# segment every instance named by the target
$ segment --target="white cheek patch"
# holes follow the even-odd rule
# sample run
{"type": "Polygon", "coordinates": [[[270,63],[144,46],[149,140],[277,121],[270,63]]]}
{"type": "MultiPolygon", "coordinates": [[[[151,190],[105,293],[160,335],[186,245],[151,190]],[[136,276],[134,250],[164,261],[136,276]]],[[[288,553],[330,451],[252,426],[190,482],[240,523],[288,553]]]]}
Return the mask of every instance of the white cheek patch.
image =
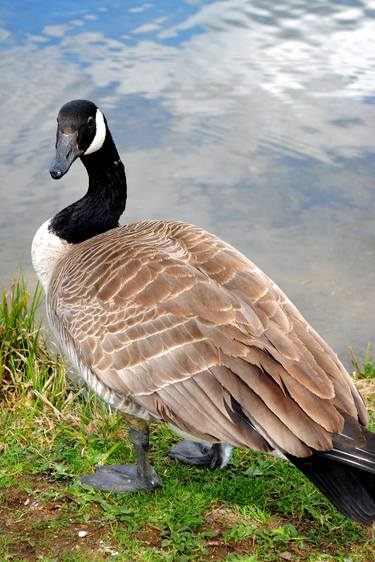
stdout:
{"type": "Polygon", "coordinates": [[[94,138],[90,145],[87,149],[84,154],[87,155],[95,152],[99,150],[102,146],[104,142],[106,135],[106,127],[103,115],[101,111],[97,108],[96,115],[96,133],[94,138]]]}

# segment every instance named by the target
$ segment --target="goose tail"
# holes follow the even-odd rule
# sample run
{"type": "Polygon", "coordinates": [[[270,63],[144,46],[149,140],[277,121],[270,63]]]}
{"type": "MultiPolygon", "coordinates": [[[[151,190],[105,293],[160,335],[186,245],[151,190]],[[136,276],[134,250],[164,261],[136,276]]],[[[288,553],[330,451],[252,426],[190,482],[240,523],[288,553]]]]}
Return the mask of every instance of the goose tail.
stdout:
{"type": "Polygon", "coordinates": [[[300,458],[288,455],[290,461],[320,490],[341,513],[354,520],[370,527],[375,520],[375,433],[370,432],[356,424],[346,422],[344,432],[333,437],[333,449],[327,452],[315,451],[310,457],[300,458]]]}

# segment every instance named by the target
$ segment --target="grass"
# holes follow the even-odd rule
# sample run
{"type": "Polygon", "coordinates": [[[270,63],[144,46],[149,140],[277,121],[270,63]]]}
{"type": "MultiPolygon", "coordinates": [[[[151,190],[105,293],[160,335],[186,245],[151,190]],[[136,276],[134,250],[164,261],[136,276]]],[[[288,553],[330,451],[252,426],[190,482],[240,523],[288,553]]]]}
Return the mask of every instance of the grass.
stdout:
{"type": "MultiPolygon", "coordinates": [[[[121,561],[170,562],[218,560],[252,562],[289,560],[313,562],[322,561],[363,562],[373,560],[375,543],[372,533],[339,515],[311,484],[289,464],[260,453],[237,450],[226,470],[211,471],[183,466],[169,459],[166,453],[177,438],[162,426],[153,428],[151,458],[165,486],[152,494],[118,495],[95,491],[82,486],[77,476],[91,471],[96,463],[132,462],[133,454],[122,419],[84,389],[69,382],[61,358],[46,349],[53,349],[51,342],[47,342],[35,315],[41,300],[40,288],[30,297],[21,277],[1,299],[0,315],[0,561],[19,561],[28,560],[74,562],[117,560],[121,561]]],[[[353,355],[356,381],[367,396],[373,420],[375,407],[374,398],[375,367],[369,348],[362,361],[353,355]]]]}

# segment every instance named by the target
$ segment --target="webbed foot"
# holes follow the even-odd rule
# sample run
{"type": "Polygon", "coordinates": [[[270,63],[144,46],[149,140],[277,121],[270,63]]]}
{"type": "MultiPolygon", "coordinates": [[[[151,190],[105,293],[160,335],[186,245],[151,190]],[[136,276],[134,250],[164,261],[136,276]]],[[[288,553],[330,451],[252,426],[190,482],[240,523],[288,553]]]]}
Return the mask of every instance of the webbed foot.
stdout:
{"type": "Polygon", "coordinates": [[[137,464],[127,464],[123,465],[117,464],[112,465],[99,465],[95,467],[95,473],[81,477],[81,482],[100,490],[111,492],[135,492],[141,490],[150,491],[158,486],[162,486],[162,483],[153,467],[150,466],[149,474],[145,477],[140,476],[137,464]]]}
{"type": "Polygon", "coordinates": [[[148,459],[149,439],[149,434],[148,429],[140,430],[132,427],[129,432],[135,451],[137,460],[137,464],[128,464],[122,465],[118,464],[110,465],[97,465],[94,473],[86,476],[81,477],[81,482],[98,489],[111,492],[135,492],[141,490],[150,491],[159,486],[163,485],[155,470],[150,464],[148,459]]]}
{"type": "Polygon", "coordinates": [[[212,445],[208,444],[184,440],[173,447],[169,453],[170,458],[179,460],[183,463],[198,466],[208,467],[212,469],[219,468],[224,468],[230,459],[233,447],[230,445],[222,443],[216,443],[212,445]]]}

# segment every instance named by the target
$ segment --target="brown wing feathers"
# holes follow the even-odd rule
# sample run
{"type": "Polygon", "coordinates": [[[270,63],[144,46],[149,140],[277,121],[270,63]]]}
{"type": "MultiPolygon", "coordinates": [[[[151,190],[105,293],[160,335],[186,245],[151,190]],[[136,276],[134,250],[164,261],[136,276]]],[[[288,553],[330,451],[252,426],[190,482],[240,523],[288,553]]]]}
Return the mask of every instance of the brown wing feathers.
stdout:
{"type": "Polygon", "coordinates": [[[332,447],[331,433],[341,432],[344,424],[340,409],[366,423],[366,414],[362,401],[344,369],[332,351],[309,326],[279,288],[253,264],[233,248],[212,235],[192,226],[179,223],[151,221],[116,229],[76,246],[56,270],[49,294],[58,319],[88,366],[108,386],[127,395],[154,415],[199,438],[267,450],[271,445],[297,456],[308,456],[312,449],[327,450],[332,447]]]}

